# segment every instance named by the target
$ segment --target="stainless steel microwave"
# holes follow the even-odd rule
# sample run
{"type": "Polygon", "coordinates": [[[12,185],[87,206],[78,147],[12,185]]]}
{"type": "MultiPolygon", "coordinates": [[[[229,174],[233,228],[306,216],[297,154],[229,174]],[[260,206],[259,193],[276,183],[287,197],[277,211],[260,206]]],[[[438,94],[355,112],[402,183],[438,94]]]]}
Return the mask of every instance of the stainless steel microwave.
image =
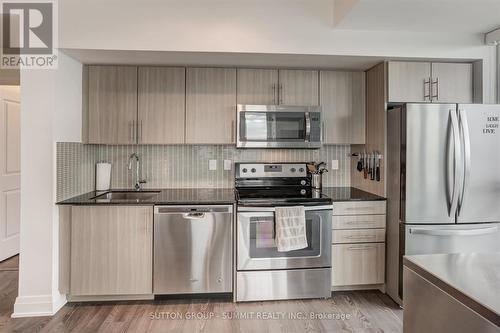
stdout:
{"type": "Polygon", "coordinates": [[[322,135],[321,130],[321,106],[298,106],[276,105],[257,105],[237,104],[237,148],[320,148],[322,135]]]}

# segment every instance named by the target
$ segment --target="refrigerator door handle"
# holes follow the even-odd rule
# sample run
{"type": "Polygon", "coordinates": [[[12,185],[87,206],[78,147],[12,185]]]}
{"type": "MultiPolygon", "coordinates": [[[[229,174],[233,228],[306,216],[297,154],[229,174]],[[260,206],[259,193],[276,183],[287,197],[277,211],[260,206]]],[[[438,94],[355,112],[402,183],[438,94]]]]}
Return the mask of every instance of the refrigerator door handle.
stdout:
{"type": "Polygon", "coordinates": [[[457,209],[458,201],[458,189],[460,184],[460,180],[459,175],[462,172],[458,170],[461,165],[460,161],[462,160],[461,155],[461,151],[459,126],[457,117],[456,110],[450,109],[449,113],[451,121],[452,127],[453,138],[454,158],[452,162],[453,164],[453,188],[451,196],[450,208],[448,214],[450,216],[455,215],[457,209]]]}
{"type": "Polygon", "coordinates": [[[492,227],[481,228],[471,229],[442,229],[420,228],[410,228],[409,230],[410,234],[417,234],[433,236],[466,236],[481,235],[490,234],[498,232],[498,226],[494,226],[492,227]]]}
{"type": "Polygon", "coordinates": [[[469,130],[466,113],[461,109],[459,109],[459,122],[463,138],[464,150],[464,164],[463,162],[464,170],[463,177],[462,186],[458,200],[458,206],[457,211],[459,217],[463,205],[469,182],[470,177],[471,163],[470,138],[469,130]]]}

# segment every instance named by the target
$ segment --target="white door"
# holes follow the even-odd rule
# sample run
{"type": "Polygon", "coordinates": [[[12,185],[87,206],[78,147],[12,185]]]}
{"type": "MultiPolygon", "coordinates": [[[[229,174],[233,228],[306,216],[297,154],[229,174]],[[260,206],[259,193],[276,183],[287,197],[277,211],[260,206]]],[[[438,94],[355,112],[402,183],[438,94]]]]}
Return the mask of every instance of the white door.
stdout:
{"type": "Polygon", "coordinates": [[[20,200],[20,86],[0,86],[0,191],[0,261],[10,257],[19,253],[20,200]]]}

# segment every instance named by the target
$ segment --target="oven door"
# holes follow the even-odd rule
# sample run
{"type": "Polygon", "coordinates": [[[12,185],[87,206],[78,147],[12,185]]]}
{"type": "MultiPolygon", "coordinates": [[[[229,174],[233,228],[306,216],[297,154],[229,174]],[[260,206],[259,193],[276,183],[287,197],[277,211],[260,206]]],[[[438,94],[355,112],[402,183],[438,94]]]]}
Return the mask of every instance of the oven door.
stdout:
{"type": "Polygon", "coordinates": [[[274,236],[275,220],[273,207],[246,207],[238,208],[237,219],[237,270],[257,270],[331,267],[331,233],[332,205],[327,206],[318,206],[306,207],[306,231],[308,248],[286,252],[278,252],[275,243],[274,236]]]}

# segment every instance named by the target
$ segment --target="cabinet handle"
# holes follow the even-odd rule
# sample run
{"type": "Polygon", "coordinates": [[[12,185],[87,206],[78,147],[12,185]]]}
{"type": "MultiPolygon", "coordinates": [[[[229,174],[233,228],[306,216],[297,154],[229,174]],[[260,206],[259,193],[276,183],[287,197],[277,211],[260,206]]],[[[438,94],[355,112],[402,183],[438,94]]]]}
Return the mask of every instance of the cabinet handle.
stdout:
{"type": "Polygon", "coordinates": [[[322,142],[325,142],[325,122],[323,121],[321,125],[322,125],[321,130],[321,138],[322,142]]]}
{"type": "Polygon", "coordinates": [[[362,251],[367,250],[374,249],[378,248],[375,246],[352,246],[348,247],[348,250],[358,251],[358,250],[362,251]]]}
{"type": "Polygon", "coordinates": [[[143,122],[144,121],[140,120],[139,131],[139,140],[137,141],[142,142],[143,138],[143,122]]]}
{"type": "Polygon", "coordinates": [[[345,238],[350,239],[359,240],[370,239],[374,239],[377,237],[374,235],[347,235],[349,236],[345,236],[345,238]]]}
{"type": "Polygon", "coordinates": [[[428,79],[424,79],[424,86],[423,84],[424,92],[424,101],[428,98],[430,102],[431,98],[431,78],[429,77],[428,79]]]}
{"type": "Polygon", "coordinates": [[[272,84],[272,92],[273,100],[273,104],[276,104],[276,84],[272,84]]]}
{"type": "Polygon", "coordinates": [[[133,130],[132,132],[133,136],[132,143],[136,143],[137,141],[137,125],[135,120],[132,121],[133,125],[133,130]]]}
{"type": "Polygon", "coordinates": [[[432,85],[435,85],[436,87],[436,93],[435,95],[431,95],[431,98],[433,101],[434,97],[437,102],[439,99],[439,84],[438,77],[435,79],[436,80],[431,82],[431,92],[432,90],[432,85]]]}
{"type": "Polygon", "coordinates": [[[357,221],[353,220],[355,221],[348,221],[345,223],[350,225],[354,224],[356,225],[361,224],[374,224],[377,222],[373,221],[357,221]]]}
{"type": "Polygon", "coordinates": [[[128,121],[128,139],[130,143],[132,140],[132,131],[133,125],[131,121],[128,121]]]}
{"type": "Polygon", "coordinates": [[[234,133],[235,122],[233,119],[231,122],[231,143],[234,143],[235,142],[234,133]]]}
{"type": "Polygon", "coordinates": [[[279,87],[279,104],[283,104],[283,86],[280,82],[279,87]]]}

